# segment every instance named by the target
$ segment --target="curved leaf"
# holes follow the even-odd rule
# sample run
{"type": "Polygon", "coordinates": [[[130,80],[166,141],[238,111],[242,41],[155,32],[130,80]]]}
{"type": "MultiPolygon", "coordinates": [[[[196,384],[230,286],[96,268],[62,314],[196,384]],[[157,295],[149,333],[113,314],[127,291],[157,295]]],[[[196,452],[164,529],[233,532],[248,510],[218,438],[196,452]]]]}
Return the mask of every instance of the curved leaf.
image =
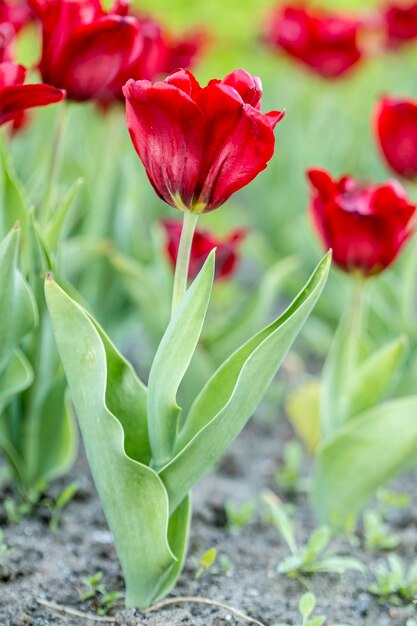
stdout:
{"type": "Polygon", "coordinates": [[[110,380],[113,372],[126,372],[122,357],[112,348],[106,352],[101,336],[87,314],[52,281],[48,280],[46,284],[46,297],[53,324],[59,352],[63,363],[79,422],[91,470],[109,526],[112,532],[126,581],[126,602],[128,606],[147,607],[157,594],[163,580],[177,560],[170,548],[167,537],[169,514],[167,493],[160,478],[152,469],[128,456],[126,449],[132,449],[133,443],[127,443],[122,418],[128,414],[132,416],[144,392],[144,386],[137,380],[135,392],[125,396],[115,390],[116,381],[110,380]],[[111,398],[112,412],[106,402],[106,397],[111,398]]]}
{"type": "Polygon", "coordinates": [[[225,362],[212,377],[193,404],[178,440],[178,455],[159,472],[168,492],[171,510],[175,509],[192,486],[215,462],[239,433],[257,407],[279,367],[320,295],[326,281],[331,259],[331,255],[327,254],[316,269],[310,280],[284,314],[273,323],[255,336],[225,362]]]}
{"type": "MultiPolygon", "coordinates": [[[[195,351],[199,339],[206,314],[214,277],[214,250],[208,257],[201,271],[186,293],[167,328],[156,353],[149,376],[148,391],[148,426],[153,456],[153,461],[156,467],[160,467],[167,463],[172,457],[178,426],[178,420],[181,410],[176,401],[177,391],[195,351]]],[[[186,491],[180,501],[186,496],[186,491]]]]}
{"type": "Polygon", "coordinates": [[[395,400],[379,406],[347,422],[336,436],[319,451],[312,495],[312,499],[315,510],[321,520],[340,526],[359,513],[362,508],[374,495],[377,489],[406,469],[414,462],[417,456],[417,396],[395,400]]]}

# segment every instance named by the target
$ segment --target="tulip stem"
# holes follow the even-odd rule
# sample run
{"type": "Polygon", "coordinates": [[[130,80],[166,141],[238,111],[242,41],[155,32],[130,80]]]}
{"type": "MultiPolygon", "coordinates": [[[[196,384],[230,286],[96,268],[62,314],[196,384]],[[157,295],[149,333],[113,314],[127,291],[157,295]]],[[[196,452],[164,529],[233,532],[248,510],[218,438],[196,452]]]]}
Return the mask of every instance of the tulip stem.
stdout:
{"type": "Polygon", "coordinates": [[[187,284],[191,251],[195,228],[199,215],[187,210],[184,213],[183,224],[176,262],[172,300],[171,317],[172,317],[183,298],[187,288],[187,284]]]}
{"type": "Polygon", "coordinates": [[[40,223],[46,224],[50,215],[51,209],[54,199],[55,186],[61,163],[61,147],[69,108],[68,104],[64,101],[59,108],[56,118],[51,150],[50,154],[45,192],[40,209],[40,223]]]}

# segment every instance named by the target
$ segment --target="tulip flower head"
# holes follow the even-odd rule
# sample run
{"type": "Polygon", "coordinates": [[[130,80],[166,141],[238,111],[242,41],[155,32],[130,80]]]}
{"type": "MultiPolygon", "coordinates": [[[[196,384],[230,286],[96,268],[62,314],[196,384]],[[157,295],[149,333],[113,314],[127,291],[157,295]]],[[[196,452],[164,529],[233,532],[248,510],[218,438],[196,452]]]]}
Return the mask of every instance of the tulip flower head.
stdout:
{"type": "Polygon", "coordinates": [[[333,249],[333,259],[336,265],[345,272],[358,273],[366,277],[378,274],[391,265],[415,229],[413,218],[416,214],[416,207],[410,203],[402,186],[397,181],[391,181],[381,185],[359,184],[350,177],[343,177],[339,180],[334,180],[325,170],[311,169],[307,173],[312,193],[310,210],[314,225],[325,247],[333,249]]]}
{"type": "MultiPolygon", "coordinates": [[[[206,230],[196,229],[194,233],[193,241],[191,251],[189,269],[188,275],[189,279],[194,279],[198,274],[211,251],[216,247],[216,257],[215,280],[230,278],[234,275],[238,268],[240,259],[239,256],[239,249],[248,232],[244,229],[238,229],[233,231],[225,238],[220,238],[206,230]]],[[[172,220],[165,220],[161,222],[166,234],[166,249],[170,260],[173,267],[175,267],[179,248],[182,226],[178,221],[172,220]]]]}
{"type": "Polygon", "coordinates": [[[135,81],[130,79],[123,89],[126,100],[127,124],[134,147],[144,166],[149,179],[157,194],[171,206],[199,214],[218,208],[234,193],[249,183],[264,169],[273,155],[275,146],[274,127],[283,118],[283,112],[275,111],[264,114],[260,109],[262,92],[260,80],[241,70],[236,70],[221,80],[213,80],[205,87],[201,87],[190,71],[180,70],[170,75],[164,82],[135,81]]]}
{"type": "Polygon", "coordinates": [[[382,99],[377,105],[375,113],[375,126],[377,139],[382,153],[389,166],[402,177],[409,179],[417,179],[417,101],[393,98],[387,98],[382,99]]]}
{"type": "MultiPolygon", "coordinates": [[[[68,98],[78,101],[95,100],[104,106],[123,99],[122,88],[129,78],[154,79],[161,74],[170,70],[172,57],[176,54],[176,45],[183,45],[183,40],[168,44],[165,40],[159,24],[153,20],[128,14],[128,0],[117,0],[114,6],[107,12],[102,8],[99,0],[30,0],[42,25],[43,49],[39,68],[44,81],[66,90],[68,98]]],[[[189,52],[187,59],[191,62],[195,50],[189,52]]]]}
{"type": "Polygon", "coordinates": [[[386,5],[383,11],[382,16],[383,25],[385,33],[385,40],[387,48],[396,48],[417,39],[417,2],[414,0],[411,2],[397,2],[391,2],[386,5]]]}
{"type": "Polygon", "coordinates": [[[49,85],[43,84],[32,84],[24,85],[26,71],[24,67],[10,62],[0,63],[0,125],[12,120],[26,110],[33,107],[44,106],[61,101],[65,96],[65,92],[49,85]]]}
{"type": "Polygon", "coordinates": [[[318,10],[302,5],[285,5],[279,7],[270,15],[267,27],[266,38],[270,45],[280,49],[293,58],[324,78],[331,79],[344,75],[360,62],[363,56],[362,52],[359,46],[359,37],[362,24],[357,18],[331,13],[322,9],[318,10]]]}

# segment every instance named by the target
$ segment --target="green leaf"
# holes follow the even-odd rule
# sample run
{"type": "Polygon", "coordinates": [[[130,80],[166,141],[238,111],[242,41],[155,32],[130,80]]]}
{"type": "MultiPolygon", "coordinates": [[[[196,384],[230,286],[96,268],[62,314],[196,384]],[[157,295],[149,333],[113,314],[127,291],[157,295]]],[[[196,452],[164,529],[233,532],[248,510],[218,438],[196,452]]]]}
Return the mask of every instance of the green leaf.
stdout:
{"type": "Polygon", "coordinates": [[[78,178],[70,188],[59,206],[49,219],[44,231],[44,237],[50,251],[54,251],[61,237],[70,210],[81,186],[84,182],[84,178],[78,178]]]}
{"type": "Polygon", "coordinates": [[[331,535],[329,527],[325,526],[320,526],[313,531],[309,539],[305,549],[305,560],[309,562],[313,560],[316,556],[325,550],[329,543],[331,535]]]}
{"type": "MultiPolygon", "coordinates": [[[[211,252],[200,273],[189,289],[169,324],[156,353],[149,376],[148,391],[148,426],[154,465],[159,468],[166,464],[172,457],[178,426],[178,420],[181,410],[176,401],[177,391],[194,353],[201,333],[211,293],[214,275],[214,252],[211,252]]],[[[177,504],[186,496],[188,489],[176,503],[177,504]]]]}
{"type": "Polygon", "coordinates": [[[324,286],[327,276],[331,257],[327,254],[317,268],[310,280],[284,314],[262,331],[256,335],[222,365],[208,382],[193,404],[178,439],[177,456],[162,469],[160,474],[169,494],[170,506],[174,509],[193,485],[217,460],[239,433],[260,403],[265,392],[315,304],[324,286]]]}
{"type": "Polygon", "coordinates": [[[357,370],[353,376],[346,393],[348,406],[347,406],[345,419],[355,416],[377,404],[387,395],[392,385],[408,343],[406,337],[401,337],[379,350],[366,360],[357,370]]]}
{"type": "Polygon", "coordinates": [[[300,600],[299,605],[299,611],[304,620],[307,620],[314,610],[316,606],[316,599],[313,593],[309,592],[303,595],[300,600]]]}
{"type": "Polygon", "coordinates": [[[378,488],[383,486],[415,462],[417,446],[417,396],[391,401],[377,407],[346,423],[335,437],[325,444],[318,456],[312,495],[313,506],[320,519],[337,526],[342,525],[351,515],[356,516],[362,508],[375,494],[378,488]]]}
{"type": "Polygon", "coordinates": [[[18,269],[18,246],[20,237],[19,226],[17,224],[0,243],[0,371],[6,366],[20,340],[34,327],[37,321],[37,315],[36,306],[31,292],[18,269]]]}
{"type": "Polygon", "coordinates": [[[310,454],[314,454],[320,442],[321,436],[320,409],[320,394],[321,388],[319,380],[315,379],[305,383],[289,395],[286,400],[285,407],[288,418],[297,434],[300,438],[310,454]]]}
{"type": "Polygon", "coordinates": [[[268,509],[268,513],[272,521],[284,539],[293,555],[298,555],[299,551],[297,545],[292,521],[287,514],[283,505],[275,495],[272,492],[266,491],[262,495],[262,499],[268,509]]]}
{"type": "Polygon", "coordinates": [[[317,616],[308,622],[307,626],[323,626],[325,623],[326,622],[326,618],[322,616],[317,616]]]}
{"type": "Polygon", "coordinates": [[[13,170],[6,146],[0,142],[0,160],[1,164],[0,171],[0,205],[2,208],[0,212],[0,238],[4,237],[18,220],[24,229],[26,222],[27,206],[22,187],[18,181],[13,170]]]}
{"type": "Polygon", "coordinates": [[[356,558],[345,556],[330,556],[319,560],[314,561],[310,569],[311,572],[332,572],[342,574],[348,570],[354,570],[362,573],[366,573],[366,567],[356,558]]]}
{"type": "Polygon", "coordinates": [[[22,351],[16,349],[10,358],[9,362],[5,368],[0,374],[0,413],[10,399],[15,395],[29,387],[33,381],[34,376],[32,367],[22,351]]]}
{"type": "MultiPolygon", "coordinates": [[[[133,421],[143,422],[143,418],[134,412],[143,405],[144,385],[138,381],[134,389],[134,372],[113,347],[107,349],[102,339],[104,332],[98,332],[88,315],[51,280],[47,280],[45,289],[48,306],[52,319],[57,343],[80,425],[86,451],[96,487],[114,540],[126,582],[126,605],[145,608],[155,599],[178,560],[168,544],[169,520],[169,508],[167,494],[162,481],[152,469],[128,455],[127,450],[140,450],[141,446],[136,438],[143,435],[143,425],[135,431],[133,421]],[[129,393],[123,394],[124,375],[121,380],[122,386],[119,390],[120,378],[112,379],[112,372],[124,372],[129,380],[129,393]]],[[[176,515],[189,517],[186,505],[172,518],[173,528],[178,521],[176,515]]],[[[182,533],[174,549],[183,546],[186,532],[181,525],[182,533]]]]}

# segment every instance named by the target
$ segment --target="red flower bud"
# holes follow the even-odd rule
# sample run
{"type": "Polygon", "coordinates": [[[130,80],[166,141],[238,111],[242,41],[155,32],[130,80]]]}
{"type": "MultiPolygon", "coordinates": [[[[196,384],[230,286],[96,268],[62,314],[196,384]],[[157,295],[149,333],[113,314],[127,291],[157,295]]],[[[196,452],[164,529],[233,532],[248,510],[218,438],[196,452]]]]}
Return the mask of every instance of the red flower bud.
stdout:
{"type": "Polygon", "coordinates": [[[95,100],[104,105],[123,99],[122,88],[129,78],[142,79],[153,79],[161,73],[167,72],[170,65],[170,52],[162,34],[160,26],[153,20],[139,18],[134,15],[128,15],[128,1],[120,0],[107,12],[102,9],[99,0],[30,0],[42,24],[43,40],[43,51],[39,67],[44,81],[66,90],[68,98],[79,101],[95,100]]]}
{"type": "Polygon", "coordinates": [[[391,181],[379,186],[367,184],[359,184],[351,178],[343,177],[339,180],[333,180],[325,170],[311,169],[307,173],[311,185],[312,193],[310,208],[313,221],[325,247],[333,249],[333,259],[338,267],[347,272],[359,272],[368,277],[381,272],[393,262],[414,230],[412,220],[417,208],[409,203],[405,191],[397,181],[391,181]]]}
{"type": "Polygon", "coordinates": [[[407,3],[392,2],[387,4],[383,12],[382,17],[385,33],[386,46],[392,48],[396,48],[417,38],[417,3],[415,0],[407,3]]]}
{"type": "MultiPolygon", "coordinates": [[[[221,239],[206,230],[195,229],[191,252],[189,268],[189,278],[193,280],[201,269],[211,250],[216,249],[216,259],[215,280],[219,280],[232,277],[238,268],[239,262],[239,248],[247,233],[246,229],[238,229],[231,232],[227,238],[221,239]]],[[[182,224],[173,220],[164,220],[161,223],[165,230],[167,238],[167,253],[173,267],[175,267],[177,258],[182,229],[182,224]]]]}
{"type": "Polygon", "coordinates": [[[32,84],[24,85],[26,71],[24,67],[10,62],[0,63],[0,125],[12,120],[23,111],[32,107],[43,106],[61,101],[65,96],[65,92],[45,84],[32,84]]]}
{"type": "Polygon", "coordinates": [[[274,152],[274,126],[283,118],[283,112],[260,113],[260,104],[262,91],[259,79],[242,70],[236,70],[221,80],[213,80],[203,89],[189,71],[180,70],[170,75],[164,82],[152,84],[148,81],[128,81],[124,88],[126,100],[127,124],[133,144],[146,170],[149,179],[158,195],[171,206],[200,213],[211,211],[222,205],[231,195],[254,179],[266,167],[274,152]]]}
{"type": "Polygon", "coordinates": [[[269,18],[267,27],[266,38],[271,46],[277,47],[318,74],[327,79],[336,78],[345,74],[355,66],[362,58],[363,54],[359,46],[359,35],[362,24],[358,19],[329,12],[322,9],[318,10],[302,5],[285,5],[277,8],[269,18]]]}
{"type": "Polygon", "coordinates": [[[417,101],[388,98],[384,98],[377,104],[375,115],[375,122],[377,139],[382,153],[390,167],[402,177],[413,179],[417,177],[417,101]]]}

